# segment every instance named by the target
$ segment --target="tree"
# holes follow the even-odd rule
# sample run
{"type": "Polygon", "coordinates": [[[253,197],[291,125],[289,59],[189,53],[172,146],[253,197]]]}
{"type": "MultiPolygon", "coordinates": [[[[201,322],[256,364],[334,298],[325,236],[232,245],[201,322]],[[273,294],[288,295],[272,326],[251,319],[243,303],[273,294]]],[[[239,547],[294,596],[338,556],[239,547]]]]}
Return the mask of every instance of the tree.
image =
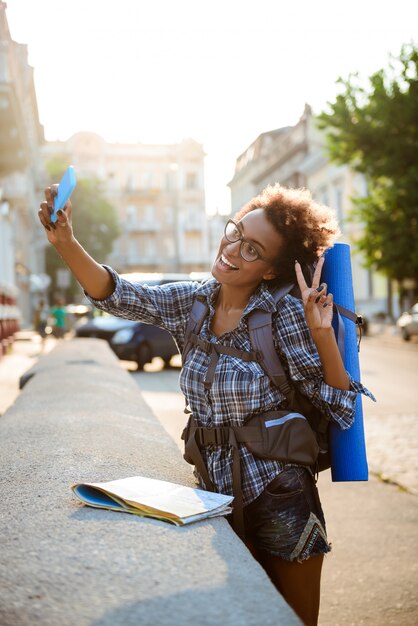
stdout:
{"type": "MultiPolygon", "coordinates": [[[[104,194],[102,183],[97,178],[79,178],[74,192],[71,199],[74,208],[73,215],[73,222],[74,234],[83,247],[99,262],[105,262],[107,255],[111,252],[113,243],[120,233],[118,218],[115,208],[108,202],[104,194]]],[[[57,284],[57,270],[66,268],[65,264],[54,248],[50,246],[46,249],[46,269],[52,280],[49,293],[53,294],[60,290],[57,284]]],[[[67,167],[68,159],[58,157],[46,165],[51,179],[59,181],[67,167]]],[[[76,280],[71,276],[71,285],[66,291],[66,296],[72,300],[80,293],[80,288],[76,280]]]]}
{"type": "Polygon", "coordinates": [[[399,58],[391,57],[388,70],[381,69],[368,79],[369,85],[363,86],[358,74],[350,74],[348,80],[338,79],[344,90],[330,106],[332,112],[322,112],[318,118],[319,127],[326,131],[328,146],[331,159],[340,164],[349,164],[355,170],[364,174],[368,185],[368,196],[354,199],[353,219],[362,221],[365,230],[355,245],[364,253],[367,266],[380,270],[390,279],[395,279],[400,285],[401,297],[405,286],[413,287],[416,298],[418,285],[418,51],[414,43],[402,47],[399,58]]]}

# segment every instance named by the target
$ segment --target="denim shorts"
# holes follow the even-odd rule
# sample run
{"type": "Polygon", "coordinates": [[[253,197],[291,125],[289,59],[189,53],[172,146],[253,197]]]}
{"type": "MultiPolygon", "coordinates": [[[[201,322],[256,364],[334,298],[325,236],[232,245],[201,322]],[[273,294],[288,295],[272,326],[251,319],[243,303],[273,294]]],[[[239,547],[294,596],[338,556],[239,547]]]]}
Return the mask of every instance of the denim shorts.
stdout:
{"type": "Polygon", "coordinates": [[[316,485],[312,474],[308,468],[299,466],[285,466],[284,470],[276,477],[256,499],[244,508],[244,516],[246,536],[253,544],[255,548],[266,551],[289,561],[302,561],[316,554],[324,554],[330,551],[331,547],[327,540],[325,521],[316,485]]]}

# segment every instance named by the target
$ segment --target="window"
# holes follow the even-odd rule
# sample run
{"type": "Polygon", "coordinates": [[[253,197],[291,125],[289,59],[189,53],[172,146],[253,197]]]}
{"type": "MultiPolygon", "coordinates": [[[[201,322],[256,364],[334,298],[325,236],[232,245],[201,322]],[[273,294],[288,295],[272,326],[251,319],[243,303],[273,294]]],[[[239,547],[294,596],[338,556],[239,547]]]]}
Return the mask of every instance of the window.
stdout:
{"type": "Polygon", "coordinates": [[[133,191],[135,188],[135,182],[134,175],[131,173],[130,172],[127,176],[126,183],[126,190],[129,191],[133,191]]]}
{"type": "Polygon", "coordinates": [[[169,225],[173,224],[174,219],[174,215],[173,208],[171,207],[165,207],[164,210],[164,220],[167,225],[169,225]]]}
{"type": "Polygon", "coordinates": [[[154,236],[147,233],[147,235],[141,236],[136,240],[137,244],[138,254],[141,257],[149,259],[154,258],[156,259],[157,255],[157,251],[156,240],[154,236]]]}
{"type": "Polygon", "coordinates": [[[197,174],[194,172],[190,172],[186,173],[186,189],[190,190],[195,189],[197,189],[197,174]]]}
{"type": "Polygon", "coordinates": [[[166,191],[170,191],[173,189],[172,178],[172,174],[171,172],[167,172],[165,175],[165,189],[166,191]]]}
{"type": "Polygon", "coordinates": [[[137,217],[137,208],[135,205],[131,204],[126,207],[126,218],[132,221],[136,221],[137,217]]]}
{"type": "Polygon", "coordinates": [[[150,172],[145,172],[143,175],[143,187],[144,189],[148,189],[152,188],[153,182],[153,174],[150,172]]]}
{"type": "Polygon", "coordinates": [[[200,228],[202,221],[202,216],[198,206],[190,205],[186,207],[184,218],[185,217],[187,226],[195,228],[200,228]]]}
{"type": "Polygon", "coordinates": [[[321,187],[318,193],[319,197],[319,201],[323,204],[329,206],[329,198],[328,191],[326,186],[322,187],[321,187]]]}
{"type": "Polygon", "coordinates": [[[343,212],[343,192],[342,188],[340,185],[336,186],[334,190],[335,198],[335,208],[337,215],[338,220],[342,223],[344,217],[343,212]]]}
{"type": "Polygon", "coordinates": [[[129,258],[131,262],[135,262],[137,255],[138,246],[137,245],[137,240],[133,239],[129,239],[128,244],[128,252],[129,258]]]}
{"type": "Polygon", "coordinates": [[[185,239],[185,256],[190,260],[196,260],[199,258],[202,248],[202,243],[200,235],[188,234],[185,239]]]}
{"type": "Polygon", "coordinates": [[[143,218],[146,223],[148,223],[154,221],[155,217],[155,209],[153,205],[147,205],[143,207],[143,218]]]}
{"type": "Polygon", "coordinates": [[[163,241],[164,243],[164,247],[165,257],[169,259],[173,259],[175,256],[176,251],[175,250],[175,245],[174,234],[173,236],[165,237],[163,241]]]}

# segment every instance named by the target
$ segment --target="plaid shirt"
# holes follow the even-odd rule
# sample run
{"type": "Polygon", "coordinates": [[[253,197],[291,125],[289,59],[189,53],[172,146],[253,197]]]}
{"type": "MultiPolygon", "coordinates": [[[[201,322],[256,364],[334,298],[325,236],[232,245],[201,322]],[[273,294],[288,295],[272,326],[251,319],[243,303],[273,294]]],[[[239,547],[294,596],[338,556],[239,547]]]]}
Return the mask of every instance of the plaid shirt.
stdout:
{"type": "MultiPolygon", "coordinates": [[[[156,325],[170,331],[181,353],[183,348],[185,332],[195,294],[205,295],[209,306],[209,313],[204,322],[199,336],[205,340],[248,351],[252,350],[247,323],[248,314],[257,307],[272,312],[273,330],[276,347],[286,370],[299,390],[343,429],[350,427],[354,419],[356,394],[361,392],[374,400],[373,395],[358,382],[354,381],[348,373],[351,390],[343,390],[331,387],[324,382],[320,359],[305,320],[302,302],[288,294],[276,306],[266,283],[262,283],[250,299],[237,327],[217,338],[210,329],[216,299],[220,284],[213,278],[202,284],[195,282],[180,282],[156,286],[129,282],[123,279],[109,267],[105,266],[115,280],[115,291],[102,302],[89,298],[96,307],[120,317],[156,325]]],[[[242,425],[249,416],[271,410],[278,410],[286,400],[279,389],[275,387],[257,362],[245,362],[233,356],[220,353],[213,382],[209,390],[203,386],[211,356],[198,347],[193,347],[187,356],[180,375],[180,386],[197,422],[202,426],[242,425]]],[[[254,457],[242,443],[240,449],[243,498],[245,505],[255,499],[284,467],[283,463],[254,457]]],[[[232,495],[232,447],[209,445],[201,451],[215,488],[218,492],[232,495]]]]}

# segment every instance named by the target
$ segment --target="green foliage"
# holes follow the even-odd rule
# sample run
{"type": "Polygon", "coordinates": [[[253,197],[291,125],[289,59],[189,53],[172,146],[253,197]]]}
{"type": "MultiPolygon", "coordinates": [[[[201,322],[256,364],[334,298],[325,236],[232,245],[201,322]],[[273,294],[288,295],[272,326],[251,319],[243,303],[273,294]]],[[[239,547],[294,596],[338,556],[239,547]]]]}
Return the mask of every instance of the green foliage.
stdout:
{"type": "Polygon", "coordinates": [[[325,129],[331,159],[340,164],[349,164],[355,170],[364,174],[368,183],[369,195],[365,198],[356,198],[353,216],[364,224],[364,234],[357,242],[357,246],[365,255],[368,266],[382,270],[388,277],[399,280],[414,279],[418,287],[418,65],[418,50],[413,43],[402,48],[399,58],[392,58],[387,70],[382,69],[372,75],[367,86],[363,86],[357,74],[351,74],[347,80],[338,79],[344,90],[330,106],[331,112],[322,112],[318,119],[319,128],[325,129]]]}
{"type": "Polygon", "coordinates": [[[77,186],[72,197],[73,213],[73,227],[75,236],[81,244],[98,262],[104,262],[111,251],[114,240],[120,235],[120,231],[117,213],[113,206],[105,198],[101,183],[96,179],[82,179],[77,181],[77,186]]]}
{"type": "Polygon", "coordinates": [[[59,182],[62,177],[68,166],[68,156],[64,154],[60,155],[57,155],[46,164],[46,170],[49,176],[50,180],[55,182],[59,182]]]}
{"type": "MultiPolygon", "coordinates": [[[[73,210],[73,225],[74,235],[80,243],[97,262],[101,263],[106,261],[107,255],[111,252],[113,243],[120,234],[120,229],[116,210],[105,197],[101,182],[97,179],[78,178],[76,188],[71,199],[73,210]]],[[[56,293],[59,289],[56,284],[56,269],[65,269],[66,265],[53,247],[49,246],[46,252],[46,268],[53,281],[50,288],[51,294],[56,293]]],[[[59,182],[68,164],[68,159],[58,158],[47,164],[47,169],[51,176],[51,180],[59,182]]],[[[67,298],[74,300],[75,296],[80,294],[80,287],[72,276],[71,286],[66,292],[67,298]]]]}

